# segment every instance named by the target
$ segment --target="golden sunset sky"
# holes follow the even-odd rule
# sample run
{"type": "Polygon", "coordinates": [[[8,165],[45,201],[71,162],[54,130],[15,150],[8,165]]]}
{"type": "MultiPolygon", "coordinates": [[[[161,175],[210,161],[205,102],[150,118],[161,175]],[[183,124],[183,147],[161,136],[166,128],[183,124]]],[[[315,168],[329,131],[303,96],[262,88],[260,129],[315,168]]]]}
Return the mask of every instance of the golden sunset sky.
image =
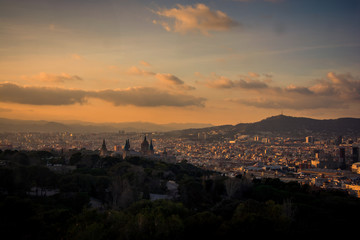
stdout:
{"type": "Polygon", "coordinates": [[[0,0],[0,118],[59,121],[76,120],[92,122],[120,122],[143,121],[158,123],[210,123],[216,125],[256,121],[282,113],[286,115],[323,119],[345,117],[360,117],[360,0],[251,0],[175,1],[128,0],[0,0]]]}

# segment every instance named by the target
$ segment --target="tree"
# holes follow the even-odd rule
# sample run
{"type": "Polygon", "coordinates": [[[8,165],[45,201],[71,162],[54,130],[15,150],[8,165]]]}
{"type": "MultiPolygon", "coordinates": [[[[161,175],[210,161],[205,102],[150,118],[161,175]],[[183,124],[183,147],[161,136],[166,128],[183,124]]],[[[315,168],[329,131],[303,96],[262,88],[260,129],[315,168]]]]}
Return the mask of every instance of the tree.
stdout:
{"type": "Polygon", "coordinates": [[[44,194],[45,189],[49,188],[53,188],[57,187],[57,179],[58,181],[57,175],[46,167],[42,166],[32,166],[28,169],[29,171],[29,180],[32,184],[33,188],[34,187],[40,188],[40,195],[44,194]]]}
{"type": "Polygon", "coordinates": [[[230,198],[239,198],[243,197],[244,194],[250,190],[253,184],[252,183],[249,178],[244,177],[240,179],[238,178],[227,178],[229,179],[225,180],[225,184],[227,195],[230,198]]]}
{"type": "Polygon", "coordinates": [[[81,152],[75,152],[77,153],[73,153],[70,158],[69,160],[69,164],[71,165],[75,165],[81,162],[82,158],[81,152]]]}

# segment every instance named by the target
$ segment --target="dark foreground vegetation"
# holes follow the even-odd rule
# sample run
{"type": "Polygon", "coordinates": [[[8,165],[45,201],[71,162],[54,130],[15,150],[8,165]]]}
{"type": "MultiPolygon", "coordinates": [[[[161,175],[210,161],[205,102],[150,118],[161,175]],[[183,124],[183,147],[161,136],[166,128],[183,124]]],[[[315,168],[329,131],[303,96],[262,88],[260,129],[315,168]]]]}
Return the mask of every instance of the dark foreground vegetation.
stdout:
{"type": "Polygon", "coordinates": [[[139,158],[124,159],[112,157],[101,158],[96,154],[85,155],[79,152],[72,155],[68,161],[49,152],[31,152],[1,151],[0,156],[0,223],[2,239],[167,239],[238,239],[246,237],[273,236],[290,238],[297,237],[308,237],[318,234],[322,236],[330,236],[334,234],[351,235],[358,230],[360,214],[360,200],[338,191],[324,191],[294,182],[285,183],[277,179],[254,179],[250,176],[240,176],[229,178],[217,173],[206,171],[184,162],[173,164],[139,158]],[[49,169],[49,162],[66,165],[77,165],[78,169],[71,171],[56,171],[49,169]],[[154,200],[153,196],[161,196],[169,199],[154,200]],[[173,190],[167,186],[169,182],[178,188],[173,190]]]}

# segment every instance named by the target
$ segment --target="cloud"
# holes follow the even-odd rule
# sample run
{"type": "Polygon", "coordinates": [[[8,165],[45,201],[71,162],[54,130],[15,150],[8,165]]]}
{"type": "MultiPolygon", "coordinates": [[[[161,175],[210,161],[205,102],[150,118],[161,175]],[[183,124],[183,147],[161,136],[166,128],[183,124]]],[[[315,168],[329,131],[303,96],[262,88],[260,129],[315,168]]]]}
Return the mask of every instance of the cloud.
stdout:
{"type": "Polygon", "coordinates": [[[318,80],[318,83],[313,86],[309,87],[309,90],[313,91],[314,93],[329,96],[335,96],[339,98],[354,101],[360,101],[360,77],[353,77],[350,73],[342,74],[337,74],[333,72],[329,72],[325,78],[318,80]]]}
{"type": "Polygon", "coordinates": [[[253,72],[249,72],[248,75],[251,77],[257,78],[261,76],[257,73],[253,72]]]}
{"type": "Polygon", "coordinates": [[[139,62],[140,64],[146,67],[150,67],[151,65],[151,64],[147,62],[142,60],[142,61],[139,62]]]}
{"type": "Polygon", "coordinates": [[[206,99],[202,98],[195,97],[190,95],[170,93],[153,88],[138,87],[136,88],[131,88],[123,90],[106,90],[93,93],[95,98],[96,97],[106,101],[111,102],[116,106],[123,105],[132,105],[144,107],[172,106],[179,107],[190,106],[194,106],[203,107],[206,99]]]}
{"type": "Polygon", "coordinates": [[[156,73],[156,78],[165,83],[166,84],[176,85],[180,85],[184,84],[184,81],[183,81],[177,77],[171,74],[164,74],[158,73],[157,75],[156,73]]]}
{"type": "Polygon", "coordinates": [[[182,90],[194,90],[195,88],[191,86],[185,84],[184,81],[174,75],[165,73],[158,73],[154,76],[165,86],[173,89],[182,90]]]}
{"type": "Polygon", "coordinates": [[[304,95],[313,95],[314,93],[313,91],[306,87],[301,87],[293,85],[290,85],[285,88],[284,87],[284,91],[297,93],[304,95]]]}
{"type": "Polygon", "coordinates": [[[191,86],[185,84],[184,81],[174,75],[173,75],[169,73],[158,73],[154,76],[161,82],[162,85],[173,89],[180,90],[194,90],[195,88],[191,86]]]}
{"type": "Polygon", "coordinates": [[[63,83],[69,81],[80,81],[84,80],[80,77],[76,75],[72,75],[65,73],[57,74],[53,74],[42,72],[38,74],[30,77],[24,76],[23,75],[23,79],[29,80],[33,80],[38,81],[52,83],[63,83]]]}
{"type": "Polygon", "coordinates": [[[251,89],[268,88],[268,84],[263,81],[259,80],[260,74],[259,74],[251,72],[250,71],[249,76],[243,76],[242,79],[236,80],[232,80],[224,76],[219,76],[214,73],[210,77],[205,79],[204,83],[207,87],[219,89],[229,89],[234,88],[247,89],[251,89]]]}
{"type": "MultiPolygon", "coordinates": [[[[288,109],[300,110],[305,109],[318,109],[322,108],[326,109],[333,108],[346,108],[352,105],[360,105],[360,78],[352,76],[351,74],[337,74],[333,72],[329,72],[326,77],[317,80],[315,84],[311,86],[300,86],[290,85],[282,88],[269,86],[263,88],[253,87],[254,92],[251,96],[260,96],[262,97],[242,98],[232,98],[226,99],[229,101],[259,108],[288,109]]],[[[252,88],[241,86],[241,88],[248,90],[252,88]]]]}
{"type": "Polygon", "coordinates": [[[69,105],[77,103],[84,104],[86,101],[87,92],[80,90],[73,90],[58,88],[36,87],[29,87],[19,86],[15,84],[9,83],[0,83],[0,102],[8,102],[24,104],[37,105],[69,105]]]}
{"type": "Polygon", "coordinates": [[[235,84],[234,83],[233,81],[226,77],[222,76],[218,76],[216,79],[212,80],[207,80],[205,84],[209,87],[211,88],[224,89],[229,88],[233,88],[235,84]]]}
{"type": "Polygon", "coordinates": [[[11,83],[0,83],[0,102],[6,102],[35,105],[62,105],[85,104],[89,98],[94,98],[103,100],[111,103],[117,106],[131,105],[145,107],[172,106],[178,107],[193,106],[203,107],[206,100],[207,99],[185,94],[171,93],[154,88],[149,88],[139,87],[124,89],[92,91],[59,88],[55,88],[26,86],[21,86],[11,83]]]}
{"type": "Polygon", "coordinates": [[[240,25],[236,21],[232,20],[227,14],[219,10],[214,11],[204,4],[199,3],[193,6],[189,5],[186,6],[179,4],[175,8],[167,9],[160,9],[156,14],[169,20],[174,20],[173,22],[161,21],[154,20],[153,23],[162,25],[165,30],[170,31],[181,33],[200,33],[208,36],[210,31],[226,31],[231,28],[240,25]]]}
{"type": "Polygon", "coordinates": [[[133,66],[128,69],[127,73],[132,75],[147,76],[155,76],[155,78],[159,80],[159,86],[163,86],[175,90],[194,90],[195,88],[186,84],[185,83],[185,82],[176,76],[172,74],[166,73],[157,73],[143,70],[135,66],[133,66]]]}
{"type": "Polygon", "coordinates": [[[127,72],[128,74],[135,75],[149,76],[156,75],[156,73],[150,71],[146,71],[139,68],[135,66],[133,66],[129,68],[127,72]]]}

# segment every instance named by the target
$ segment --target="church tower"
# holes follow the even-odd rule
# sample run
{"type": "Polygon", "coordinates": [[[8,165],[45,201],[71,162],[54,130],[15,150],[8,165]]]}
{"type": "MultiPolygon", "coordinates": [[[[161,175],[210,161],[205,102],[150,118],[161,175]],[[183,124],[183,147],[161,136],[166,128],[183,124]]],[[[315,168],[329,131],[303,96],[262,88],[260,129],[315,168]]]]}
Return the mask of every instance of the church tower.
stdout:
{"type": "Polygon", "coordinates": [[[149,149],[149,153],[150,155],[154,155],[154,149],[152,140],[151,138],[149,149]]]}
{"type": "Polygon", "coordinates": [[[100,151],[100,156],[105,157],[103,156],[107,156],[108,153],[105,141],[105,139],[103,139],[103,141],[100,151]]]}
{"type": "Polygon", "coordinates": [[[129,151],[130,149],[130,143],[129,139],[127,139],[124,147],[124,151],[129,151]]]}

